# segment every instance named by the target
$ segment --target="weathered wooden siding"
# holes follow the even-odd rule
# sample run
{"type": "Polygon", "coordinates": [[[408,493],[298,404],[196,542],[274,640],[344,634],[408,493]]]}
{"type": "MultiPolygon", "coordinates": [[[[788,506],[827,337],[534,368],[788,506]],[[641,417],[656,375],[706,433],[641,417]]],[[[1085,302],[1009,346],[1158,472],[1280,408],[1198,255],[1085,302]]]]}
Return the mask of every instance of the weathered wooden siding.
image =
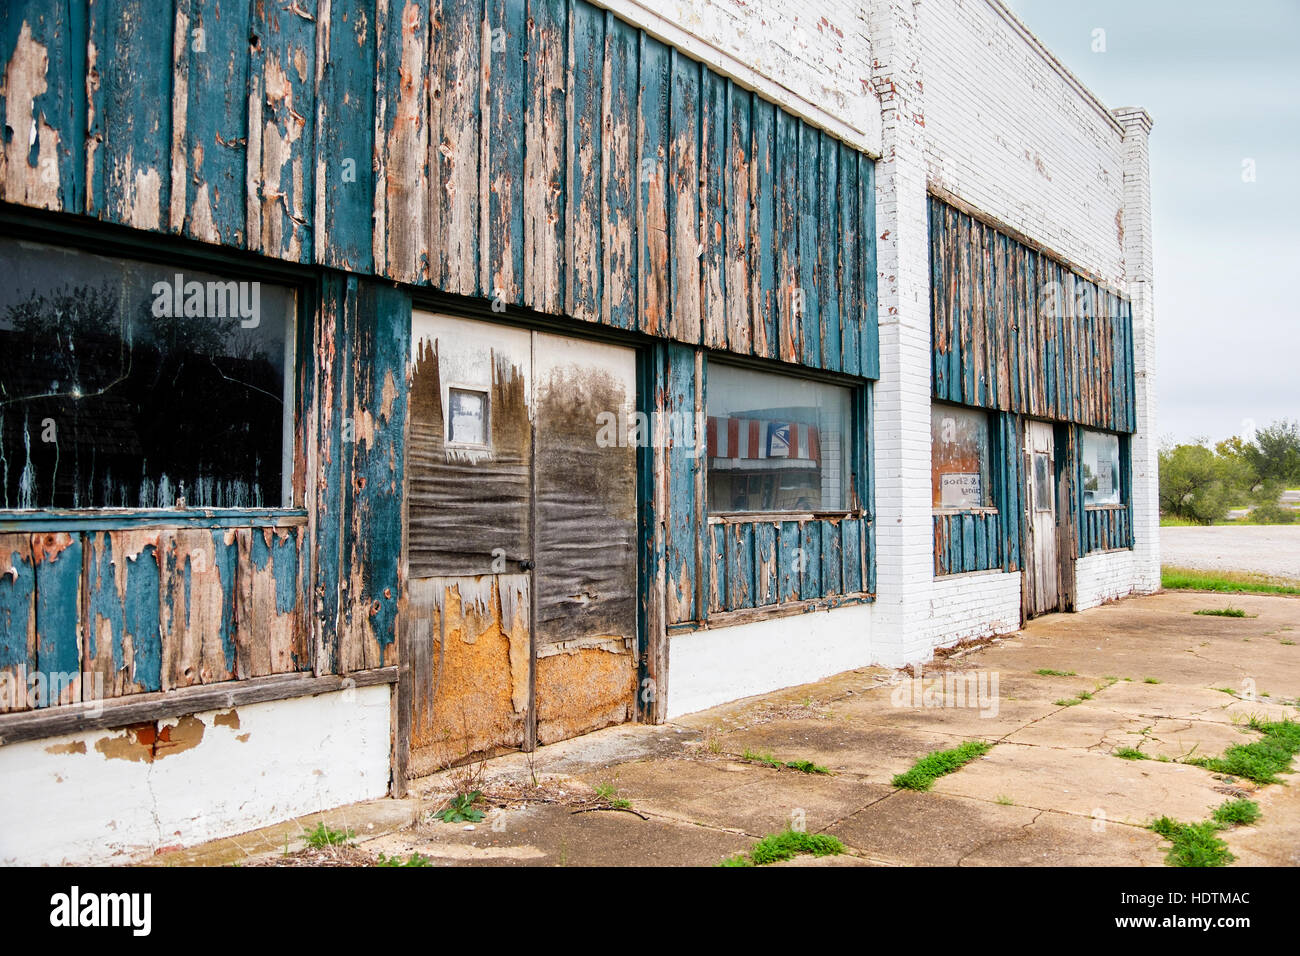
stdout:
{"type": "MultiPolygon", "coordinates": [[[[175,515],[130,528],[109,519],[83,519],[70,531],[8,532],[0,536],[5,571],[0,593],[0,673],[12,682],[7,689],[8,711],[111,698],[229,680],[312,669],[313,655],[301,617],[303,603],[304,527],[299,517],[266,518],[215,528],[175,525],[175,515]],[[20,685],[32,696],[24,704],[11,696],[20,685]]],[[[20,522],[6,518],[6,527],[20,522]]]]}
{"type": "Polygon", "coordinates": [[[941,400],[1125,432],[1136,429],[1131,307],[1125,298],[932,196],[929,204],[932,278],[933,394],[941,400]]]}
{"type": "Polygon", "coordinates": [[[707,450],[703,427],[708,361],[700,350],[671,343],[661,350],[658,363],[652,367],[658,427],[655,443],[665,457],[664,571],[665,613],[667,625],[694,625],[720,613],[797,604],[811,610],[869,598],[875,591],[874,534],[869,505],[871,498],[871,464],[868,390],[864,386],[855,392],[852,459],[851,512],[844,516],[783,518],[709,519],[707,505],[707,450]]]}
{"type": "Polygon", "coordinates": [[[1128,548],[1132,547],[1132,529],[1128,505],[1121,506],[1085,507],[1081,512],[1078,553],[1080,557],[1095,551],[1099,551],[1128,548]]]}
{"type": "Polygon", "coordinates": [[[1015,414],[999,413],[991,426],[989,449],[993,490],[994,511],[941,512],[934,515],[934,554],[936,575],[992,570],[1016,571],[1021,568],[1023,488],[1022,447],[1020,426],[1015,414]]]}
{"type": "Polygon", "coordinates": [[[709,575],[708,612],[712,614],[806,602],[822,609],[861,599],[869,589],[869,565],[872,560],[869,520],[847,517],[780,520],[717,521],[709,523],[709,575]]]}
{"type": "Polygon", "coordinates": [[[15,131],[0,154],[0,198],[366,275],[373,275],[720,349],[874,378],[877,373],[873,164],[867,157],[585,0],[175,0],[158,5],[135,0],[18,0],[5,5],[0,28],[1,119],[15,131]]]}

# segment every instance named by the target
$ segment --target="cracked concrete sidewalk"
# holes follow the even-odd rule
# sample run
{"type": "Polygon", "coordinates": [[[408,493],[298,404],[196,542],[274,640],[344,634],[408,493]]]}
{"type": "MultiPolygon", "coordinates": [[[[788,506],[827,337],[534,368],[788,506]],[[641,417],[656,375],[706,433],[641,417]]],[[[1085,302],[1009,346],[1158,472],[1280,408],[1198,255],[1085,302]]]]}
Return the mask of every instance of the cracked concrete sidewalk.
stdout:
{"type": "Polygon", "coordinates": [[[1300,865],[1300,777],[1262,788],[1177,761],[1189,755],[1211,755],[1258,737],[1244,726],[1249,716],[1300,718],[1300,598],[1172,592],[1034,620],[1022,631],[924,666],[919,677],[872,667],[724,706],[658,726],[626,725],[487,763],[483,772],[489,815],[474,826],[428,820],[452,791],[445,774],[413,781],[411,798],[360,804],[156,858],[155,864],[271,863],[320,820],[356,831],[359,850],[403,857],[417,851],[435,865],[711,865],[796,822],[843,840],[845,856],[791,860],[791,865],[1163,865],[1167,845],[1144,825],[1164,814],[1190,823],[1208,818],[1213,808],[1233,796],[1248,795],[1261,805],[1262,821],[1223,834],[1239,865],[1300,865]],[[924,755],[971,739],[997,742],[988,755],[937,781],[929,793],[895,790],[889,781],[924,755]],[[992,696],[968,706],[936,706],[944,681],[982,679],[992,696]],[[746,751],[821,764],[833,771],[826,777],[742,761],[746,751]],[[1196,616],[1193,611],[1230,605],[1247,611],[1247,618],[1196,616]],[[1120,747],[1133,747],[1157,759],[1129,761],[1112,755],[1120,747]],[[595,788],[612,788],[630,807],[612,809],[595,788]]]}

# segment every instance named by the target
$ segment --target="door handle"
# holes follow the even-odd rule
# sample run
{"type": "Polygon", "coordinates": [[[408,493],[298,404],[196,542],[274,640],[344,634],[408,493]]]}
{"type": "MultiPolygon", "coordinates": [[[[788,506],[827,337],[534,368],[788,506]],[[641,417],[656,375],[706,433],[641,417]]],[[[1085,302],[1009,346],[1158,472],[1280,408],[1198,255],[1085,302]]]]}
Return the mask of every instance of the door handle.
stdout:
{"type": "Polygon", "coordinates": [[[519,563],[521,570],[526,571],[531,571],[535,569],[535,562],[528,559],[522,559],[519,563]]]}

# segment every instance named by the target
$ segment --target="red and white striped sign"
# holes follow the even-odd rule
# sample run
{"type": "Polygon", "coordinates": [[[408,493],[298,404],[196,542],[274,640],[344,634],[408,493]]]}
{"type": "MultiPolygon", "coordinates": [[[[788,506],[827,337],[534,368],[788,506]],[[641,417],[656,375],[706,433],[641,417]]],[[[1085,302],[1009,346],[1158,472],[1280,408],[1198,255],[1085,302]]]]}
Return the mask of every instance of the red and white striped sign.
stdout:
{"type": "Polygon", "coordinates": [[[817,461],[821,458],[818,426],[801,423],[727,417],[709,416],[707,420],[708,455],[713,458],[742,459],[756,459],[777,458],[817,461]]]}

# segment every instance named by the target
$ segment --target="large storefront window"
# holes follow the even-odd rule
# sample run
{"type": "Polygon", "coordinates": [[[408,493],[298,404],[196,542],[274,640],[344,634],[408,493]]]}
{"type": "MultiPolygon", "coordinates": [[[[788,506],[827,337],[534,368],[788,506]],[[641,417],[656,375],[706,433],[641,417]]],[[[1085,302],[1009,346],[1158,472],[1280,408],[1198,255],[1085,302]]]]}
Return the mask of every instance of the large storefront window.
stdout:
{"type": "Polygon", "coordinates": [[[0,508],[173,508],[181,498],[191,507],[276,508],[290,503],[294,290],[227,274],[221,275],[99,255],[31,242],[0,239],[0,433],[0,508]]]}
{"type": "Polygon", "coordinates": [[[787,376],[710,363],[707,381],[707,474],[708,506],[710,513],[759,512],[812,512],[845,511],[857,505],[852,494],[852,409],[850,388],[787,376]]]}
{"type": "Polygon", "coordinates": [[[1120,448],[1119,435],[1081,429],[1080,434],[1085,505],[1109,505],[1122,503],[1120,448]]]}
{"type": "Polygon", "coordinates": [[[932,502],[935,509],[965,509],[993,507],[990,460],[989,415],[984,412],[936,403],[932,408],[932,502]]]}

